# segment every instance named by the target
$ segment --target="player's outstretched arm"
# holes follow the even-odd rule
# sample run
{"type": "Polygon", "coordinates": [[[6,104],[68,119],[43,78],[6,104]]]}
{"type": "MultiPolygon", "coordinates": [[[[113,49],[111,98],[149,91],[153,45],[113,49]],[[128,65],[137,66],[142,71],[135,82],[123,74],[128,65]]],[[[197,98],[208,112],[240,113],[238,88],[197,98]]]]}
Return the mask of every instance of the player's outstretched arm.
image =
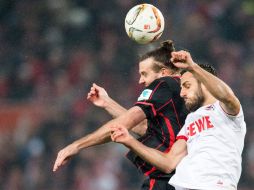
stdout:
{"type": "Polygon", "coordinates": [[[57,157],[54,164],[53,169],[54,172],[58,170],[61,166],[65,165],[73,156],[77,154],[83,149],[88,147],[106,143],[109,142],[110,142],[109,133],[107,126],[108,125],[105,125],[103,126],[94,132],[85,136],[84,137],[77,140],[65,147],[58,152],[57,157]]]}
{"type": "Polygon", "coordinates": [[[94,83],[93,84],[90,90],[90,91],[87,95],[87,99],[93,103],[95,105],[104,109],[114,118],[115,118],[126,112],[127,110],[110,97],[104,88],[101,87],[94,83]]]}
{"type": "Polygon", "coordinates": [[[231,115],[236,115],[239,113],[240,109],[240,103],[238,99],[234,94],[231,88],[224,82],[217,77],[206,71],[193,61],[191,56],[189,52],[183,51],[180,51],[176,52],[172,52],[172,56],[171,60],[174,64],[176,66],[187,70],[193,74],[199,81],[203,83],[208,90],[214,97],[220,101],[221,105],[225,112],[231,115]]]}
{"type": "Polygon", "coordinates": [[[83,149],[93,146],[106,143],[110,141],[111,141],[110,134],[111,131],[110,128],[111,127],[119,124],[124,126],[129,130],[145,119],[145,114],[142,110],[142,109],[137,106],[135,106],[130,109],[120,116],[108,122],[104,125],[92,133],[87,135],[86,136],[75,141],[58,152],[58,154],[55,162],[53,167],[53,171],[57,170],[63,165],[73,156],[77,154],[83,149]]]}
{"type": "Polygon", "coordinates": [[[116,125],[116,126],[111,127],[111,137],[112,141],[123,144],[125,146],[133,151],[144,160],[148,162],[160,170],[166,173],[170,173],[175,169],[177,165],[186,154],[187,156],[187,148],[186,141],[181,139],[176,141],[169,152],[168,153],[164,153],[152,148],[150,148],[144,145],[129,134],[128,130],[124,127],[120,125],[116,125]]]}
{"type": "MultiPolygon", "coordinates": [[[[93,83],[92,88],[91,86],[90,91],[87,95],[87,99],[93,103],[95,105],[104,109],[114,118],[118,117],[127,111],[127,109],[126,109],[119,104],[109,96],[105,89],[100,86],[96,85],[98,84],[93,83]]],[[[132,132],[133,132],[138,135],[141,136],[145,134],[147,127],[147,120],[145,120],[143,121],[133,128],[132,127],[132,132]]]]}

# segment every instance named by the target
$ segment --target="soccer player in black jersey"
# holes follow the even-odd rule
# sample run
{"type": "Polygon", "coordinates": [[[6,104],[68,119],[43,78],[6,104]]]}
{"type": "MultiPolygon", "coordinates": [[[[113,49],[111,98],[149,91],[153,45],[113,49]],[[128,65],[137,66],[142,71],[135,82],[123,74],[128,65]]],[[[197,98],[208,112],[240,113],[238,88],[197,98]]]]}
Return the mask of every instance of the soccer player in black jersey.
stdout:
{"type": "MultiPolygon", "coordinates": [[[[61,165],[65,164],[70,157],[76,154],[82,149],[92,146],[105,143],[111,141],[110,136],[110,127],[117,125],[125,126],[129,131],[147,119],[147,129],[143,135],[139,139],[143,144],[161,151],[162,152],[168,152],[175,141],[175,137],[180,130],[187,114],[185,108],[183,99],[180,98],[179,69],[170,62],[171,54],[174,49],[172,41],[167,41],[161,44],[162,46],[142,56],[139,63],[140,83],[144,85],[145,87],[134,106],[127,111],[111,99],[112,108],[104,107],[108,111],[112,113],[114,108],[119,110],[118,114],[115,113],[116,118],[108,122],[93,133],[89,134],[67,146],[60,151],[59,152],[52,171],[56,171],[61,165]]],[[[127,156],[136,166],[139,169],[148,177],[143,184],[141,190],[158,190],[162,189],[169,190],[173,190],[174,188],[168,184],[168,180],[173,174],[173,172],[169,174],[161,172],[154,167],[143,160],[132,152],[128,152],[127,156]]],[[[96,99],[96,90],[91,89],[91,93],[87,95],[89,100],[96,99]]]]}

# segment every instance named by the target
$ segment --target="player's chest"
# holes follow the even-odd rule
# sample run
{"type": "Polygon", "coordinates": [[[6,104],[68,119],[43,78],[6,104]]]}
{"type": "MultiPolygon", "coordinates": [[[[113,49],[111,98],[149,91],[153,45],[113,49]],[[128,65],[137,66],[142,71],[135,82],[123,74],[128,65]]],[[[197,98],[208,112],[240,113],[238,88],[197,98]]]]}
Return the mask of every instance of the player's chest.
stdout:
{"type": "Polygon", "coordinates": [[[213,130],[215,126],[213,121],[211,117],[212,116],[206,115],[202,115],[204,116],[201,116],[191,120],[186,126],[186,133],[188,137],[188,138],[192,138],[200,134],[207,132],[212,131],[212,128],[213,130]]]}
{"type": "Polygon", "coordinates": [[[185,133],[187,136],[189,141],[190,141],[196,138],[201,138],[207,136],[211,137],[212,136],[217,136],[219,132],[220,133],[222,132],[220,128],[224,125],[223,122],[223,118],[221,117],[220,116],[216,110],[201,110],[198,114],[194,114],[186,120],[185,127],[185,133]]]}

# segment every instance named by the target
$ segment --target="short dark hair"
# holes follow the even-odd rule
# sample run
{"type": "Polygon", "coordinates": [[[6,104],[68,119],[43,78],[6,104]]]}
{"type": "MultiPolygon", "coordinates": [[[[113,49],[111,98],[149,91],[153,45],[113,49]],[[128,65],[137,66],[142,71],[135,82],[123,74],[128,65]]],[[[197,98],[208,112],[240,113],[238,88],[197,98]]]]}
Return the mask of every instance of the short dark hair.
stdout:
{"type": "MultiPolygon", "coordinates": [[[[214,75],[214,76],[218,76],[217,75],[216,69],[212,66],[208,64],[198,64],[201,68],[214,75]]],[[[182,70],[181,72],[181,76],[182,75],[186,72],[188,71],[186,70],[182,70]]]]}
{"type": "Polygon", "coordinates": [[[153,58],[159,64],[155,64],[153,68],[154,71],[159,72],[160,69],[164,67],[169,69],[173,71],[174,72],[178,72],[181,70],[175,66],[170,60],[171,58],[171,53],[176,50],[175,49],[174,45],[172,40],[168,40],[162,42],[160,47],[159,47],[154,50],[148,52],[141,56],[139,60],[140,62],[144,60],[149,58],[153,58]]]}

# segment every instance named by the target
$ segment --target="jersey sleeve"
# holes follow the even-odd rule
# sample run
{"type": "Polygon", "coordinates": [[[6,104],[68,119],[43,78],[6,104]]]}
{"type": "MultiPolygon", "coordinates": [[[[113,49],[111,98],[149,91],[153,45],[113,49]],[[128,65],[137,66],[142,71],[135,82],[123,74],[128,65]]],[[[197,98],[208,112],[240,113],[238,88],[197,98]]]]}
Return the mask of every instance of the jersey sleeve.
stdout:
{"type": "Polygon", "coordinates": [[[192,116],[190,115],[192,115],[190,112],[189,116],[188,114],[185,120],[185,124],[184,125],[179,132],[176,137],[176,140],[182,139],[186,141],[188,141],[189,136],[187,128],[188,127],[188,123],[190,122],[192,116]]]}
{"type": "Polygon", "coordinates": [[[136,101],[135,105],[140,107],[144,112],[146,115],[146,119],[155,117],[158,113],[159,110],[163,108],[163,106],[167,104],[172,98],[173,96],[174,90],[166,81],[162,80],[156,80],[145,89],[143,91],[139,97],[137,103],[136,101]]]}
{"type": "Polygon", "coordinates": [[[215,104],[216,108],[218,109],[221,114],[222,114],[228,119],[234,122],[233,128],[234,127],[236,129],[246,128],[246,123],[245,125],[243,110],[241,104],[240,106],[240,110],[238,114],[234,116],[226,113],[221,106],[219,101],[218,100],[215,104]]]}
{"type": "Polygon", "coordinates": [[[188,134],[186,133],[186,129],[185,124],[177,135],[176,140],[182,139],[186,141],[188,140],[188,134]]]}

